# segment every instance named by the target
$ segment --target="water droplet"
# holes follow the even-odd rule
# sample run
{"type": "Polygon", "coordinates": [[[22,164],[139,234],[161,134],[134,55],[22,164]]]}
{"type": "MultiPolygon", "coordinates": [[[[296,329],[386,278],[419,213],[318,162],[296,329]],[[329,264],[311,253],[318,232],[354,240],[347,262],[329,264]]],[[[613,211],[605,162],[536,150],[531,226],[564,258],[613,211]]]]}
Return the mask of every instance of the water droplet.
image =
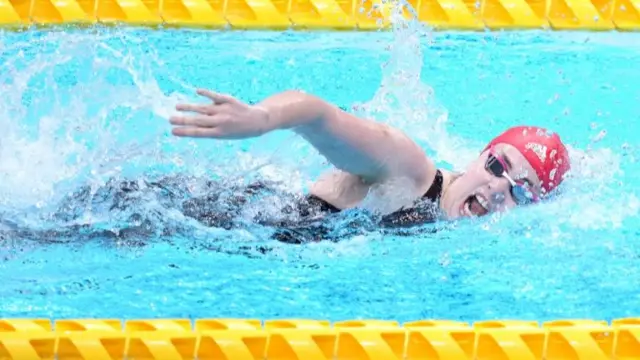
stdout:
{"type": "Polygon", "coordinates": [[[499,192],[500,193],[493,193],[491,197],[492,203],[496,204],[500,204],[504,202],[505,197],[503,193],[499,192]]]}

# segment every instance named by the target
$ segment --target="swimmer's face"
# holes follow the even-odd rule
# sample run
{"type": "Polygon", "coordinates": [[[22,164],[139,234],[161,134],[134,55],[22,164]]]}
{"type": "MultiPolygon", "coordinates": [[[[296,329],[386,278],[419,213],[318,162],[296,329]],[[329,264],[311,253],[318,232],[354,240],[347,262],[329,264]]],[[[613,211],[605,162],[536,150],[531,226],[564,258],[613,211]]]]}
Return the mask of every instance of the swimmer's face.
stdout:
{"type": "Polygon", "coordinates": [[[513,146],[501,143],[484,152],[473,162],[468,166],[467,170],[450,185],[442,199],[442,206],[448,217],[452,219],[463,217],[483,216],[495,212],[502,212],[527,202],[522,200],[524,193],[527,200],[536,200],[540,193],[540,181],[534,169],[522,154],[513,146]],[[506,170],[506,176],[497,176],[494,174],[502,169],[506,170]],[[523,193],[524,188],[531,192],[523,193]],[[511,185],[516,184],[515,188],[511,185]]]}

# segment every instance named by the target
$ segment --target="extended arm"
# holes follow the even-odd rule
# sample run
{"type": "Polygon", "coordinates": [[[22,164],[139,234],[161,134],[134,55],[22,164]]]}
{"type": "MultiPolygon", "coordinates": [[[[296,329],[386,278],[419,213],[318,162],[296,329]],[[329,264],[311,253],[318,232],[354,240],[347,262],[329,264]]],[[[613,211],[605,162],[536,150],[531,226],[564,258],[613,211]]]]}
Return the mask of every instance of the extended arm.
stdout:
{"type": "Polygon", "coordinates": [[[297,91],[288,91],[272,95],[253,107],[227,95],[216,94],[206,90],[198,90],[198,93],[211,99],[214,103],[205,105],[183,104],[177,106],[177,110],[197,113],[192,116],[172,116],[170,122],[177,127],[172,131],[176,136],[207,137],[229,139],[239,139],[258,136],[267,132],[280,129],[289,129],[299,134],[308,141],[338,169],[358,177],[370,184],[383,181],[392,177],[403,177],[412,181],[417,187],[422,189],[429,184],[435,173],[435,166],[418,145],[399,130],[373,121],[359,118],[340,109],[317,97],[297,91]]]}
{"type": "Polygon", "coordinates": [[[317,97],[296,91],[287,91],[269,97],[257,105],[269,113],[266,131],[278,129],[290,129],[299,134],[308,141],[337,168],[360,177],[371,184],[395,176],[403,176],[420,184],[431,180],[435,171],[435,166],[418,145],[398,129],[372,121],[359,118],[340,109],[317,97]]]}

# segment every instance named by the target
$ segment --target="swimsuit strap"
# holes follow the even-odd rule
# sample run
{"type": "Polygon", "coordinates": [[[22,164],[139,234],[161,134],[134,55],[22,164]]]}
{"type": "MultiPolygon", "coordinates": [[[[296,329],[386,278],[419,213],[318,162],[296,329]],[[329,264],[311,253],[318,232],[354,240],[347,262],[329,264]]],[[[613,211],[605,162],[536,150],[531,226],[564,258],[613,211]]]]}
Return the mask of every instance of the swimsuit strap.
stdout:
{"type": "Polygon", "coordinates": [[[341,211],[340,209],[329,203],[323,199],[311,194],[306,196],[307,204],[305,205],[313,207],[319,207],[320,212],[324,212],[337,213],[341,211]]]}
{"type": "MultiPolygon", "coordinates": [[[[443,181],[443,177],[442,172],[438,169],[436,172],[434,180],[432,184],[422,198],[425,199],[430,200],[434,203],[438,201],[441,196],[443,181]]],[[[307,195],[306,198],[309,204],[307,205],[319,206],[321,211],[324,212],[337,213],[341,211],[340,209],[332,205],[326,201],[314,195],[307,195]]]]}
{"type": "Polygon", "coordinates": [[[437,202],[441,195],[443,182],[443,176],[439,168],[436,172],[435,178],[432,184],[425,194],[423,195],[423,199],[428,199],[434,202],[437,202]]]}

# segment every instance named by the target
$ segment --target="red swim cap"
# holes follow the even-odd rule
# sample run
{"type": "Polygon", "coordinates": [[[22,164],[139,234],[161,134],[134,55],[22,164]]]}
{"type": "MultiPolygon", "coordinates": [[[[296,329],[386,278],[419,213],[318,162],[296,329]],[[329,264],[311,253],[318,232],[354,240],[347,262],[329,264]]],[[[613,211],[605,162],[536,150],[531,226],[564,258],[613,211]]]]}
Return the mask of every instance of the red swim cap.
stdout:
{"type": "Polygon", "coordinates": [[[493,145],[500,143],[509,144],[513,146],[521,152],[535,170],[542,183],[543,196],[549,193],[559,185],[570,168],[570,160],[568,152],[558,135],[549,133],[546,129],[533,126],[517,126],[509,129],[492,140],[483,151],[483,152],[493,145]]]}

